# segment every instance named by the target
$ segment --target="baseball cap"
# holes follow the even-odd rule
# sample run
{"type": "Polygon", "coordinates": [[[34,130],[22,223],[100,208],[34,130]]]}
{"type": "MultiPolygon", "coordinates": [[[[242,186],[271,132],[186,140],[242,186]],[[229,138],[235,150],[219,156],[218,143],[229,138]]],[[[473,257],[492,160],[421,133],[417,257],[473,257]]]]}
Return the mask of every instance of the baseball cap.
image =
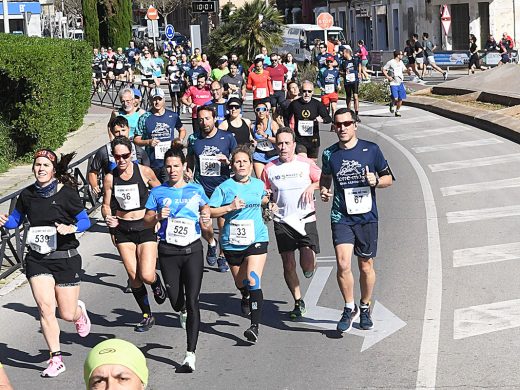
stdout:
{"type": "Polygon", "coordinates": [[[122,365],[133,371],[140,379],[145,386],[148,382],[149,371],[148,370],[145,355],[134,345],[127,341],[119,339],[110,339],[101,342],[91,349],[84,363],[84,378],[87,389],[89,388],[88,384],[93,371],[98,367],[104,365],[122,365]]]}
{"type": "Polygon", "coordinates": [[[327,56],[326,59],[326,61],[334,61],[334,57],[332,56],[327,56]]]}
{"type": "Polygon", "coordinates": [[[160,88],[157,87],[153,89],[152,90],[150,94],[150,95],[152,99],[156,97],[164,98],[165,96],[165,95],[164,91],[160,88]]]}
{"type": "Polygon", "coordinates": [[[227,62],[228,58],[226,55],[222,55],[220,58],[220,60],[226,60],[227,62]]]}
{"type": "Polygon", "coordinates": [[[242,106],[242,101],[241,99],[236,97],[229,98],[226,105],[228,106],[233,105],[237,105],[242,106]]]}
{"type": "Polygon", "coordinates": [[[134,97],[138,97],[140,98],[142,97],[142,93],[141,92],[138,88],[133,88],[134,97]]]}

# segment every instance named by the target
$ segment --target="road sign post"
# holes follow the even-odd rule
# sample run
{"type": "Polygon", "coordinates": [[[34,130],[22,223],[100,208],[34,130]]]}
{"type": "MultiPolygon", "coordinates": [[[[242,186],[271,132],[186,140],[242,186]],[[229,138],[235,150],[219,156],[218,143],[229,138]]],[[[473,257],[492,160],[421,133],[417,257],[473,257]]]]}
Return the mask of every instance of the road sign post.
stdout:
{"type": "Polygon", "coordinates": [[[166,38],[170,40],[174,38],[175,31],[173,25],[169,24],[167,24],[165,28],[165,32],[166,38]]]}
{"type": "Polygon", "coordinates": [[[445,4],[441,6],[441,22],[445,35],[445,48],[446,50],[450,50],[451,48],[448,41],[448,37],[449,31],[451,24],[451,17],[448,6],[449,5],[445,4]]]}
{"type": "Polygon", "coordinates": [[[332,15],[327,12],[323,12],[318,15],[317,20],[317,25],[324,30],[325,40],[325,45],[328,41],[327,34],[327,30],[331,27],[332,27],[334,23],[334,19],[332,15]]]}
{"type": "Polygon", "coordinates": [[[157,9],[150,5],[148,9],[146,14],[146,18],[151,22],[153,41],[154,45],[154,49],[157,49],[156,36],[157,36],[158,28],[158,23],[159,15],[157,9]]]}

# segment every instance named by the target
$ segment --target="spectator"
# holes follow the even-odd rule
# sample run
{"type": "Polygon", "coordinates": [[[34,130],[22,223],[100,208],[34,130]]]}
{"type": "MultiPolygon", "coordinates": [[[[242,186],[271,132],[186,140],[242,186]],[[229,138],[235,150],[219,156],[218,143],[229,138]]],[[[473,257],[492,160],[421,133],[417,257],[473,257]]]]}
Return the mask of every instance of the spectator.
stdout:
{"type": "Polygon", "coordinates": [[[485,44],[484,50],[487,52],[492,51],[498,51],[498,45],[493,35],[491,34],[489,34],[488,39],[485,44]]]}
{"type": "Polygon", "coordinates": [[[514,47],[514,41],[512,37],[507,34],[509,33],[505,32],[504,31],[501,42],[506,49],[508,51],[513,49],[514,47]]]}

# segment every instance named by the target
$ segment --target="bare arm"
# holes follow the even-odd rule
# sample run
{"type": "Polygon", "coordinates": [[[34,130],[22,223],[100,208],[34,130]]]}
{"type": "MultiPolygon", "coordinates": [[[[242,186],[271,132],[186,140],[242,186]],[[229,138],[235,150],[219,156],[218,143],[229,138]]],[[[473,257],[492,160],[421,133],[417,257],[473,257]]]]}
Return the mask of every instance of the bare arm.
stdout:
{"type": "Polygon", "coordinates": [[[92,190],[97,197],[100,194],[101,190],[98,183],[98,172],[90,171],[92,172],[88,172],[87,179],[92,190]]]}
{"type": "Polygon", "coordinates": [[[110,204],[111,203],[112,193],[113,175],[109,173],[105,176],[103,184],[104,194],[103,199],[103,203],[101,209],[102,215],[105,219],[110,216],[112,215],[110,204]]]}
{"type": "Polygon", "coordinates": [[[333,195],[330,190],[330,189],[332,185],[332,175],[326,175],[322,173],[320,177],[319,185],[320,187],[320,194],[322,201],[327,202],[331,199],[333,195]]]}

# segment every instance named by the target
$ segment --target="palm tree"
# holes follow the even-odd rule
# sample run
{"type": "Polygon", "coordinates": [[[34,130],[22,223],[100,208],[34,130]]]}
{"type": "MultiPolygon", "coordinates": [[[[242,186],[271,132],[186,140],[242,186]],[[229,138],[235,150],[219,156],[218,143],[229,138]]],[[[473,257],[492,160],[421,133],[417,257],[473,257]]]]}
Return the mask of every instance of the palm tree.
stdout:
{"type": "Polygon", "coordinates": [[[282,39],[283,17],[274,6],[266,5],[265,0],[254,0],[249,2],[229,15],[227,22],[222,24],[212,32],[208,48],[209,54],[213,57],[218,57],[232,51],[237,53],[242,58],[247,61],[252,61],[256,54],[260,53],[261,47],[265,46],[269,51],[281,44],[282,39]]]}

